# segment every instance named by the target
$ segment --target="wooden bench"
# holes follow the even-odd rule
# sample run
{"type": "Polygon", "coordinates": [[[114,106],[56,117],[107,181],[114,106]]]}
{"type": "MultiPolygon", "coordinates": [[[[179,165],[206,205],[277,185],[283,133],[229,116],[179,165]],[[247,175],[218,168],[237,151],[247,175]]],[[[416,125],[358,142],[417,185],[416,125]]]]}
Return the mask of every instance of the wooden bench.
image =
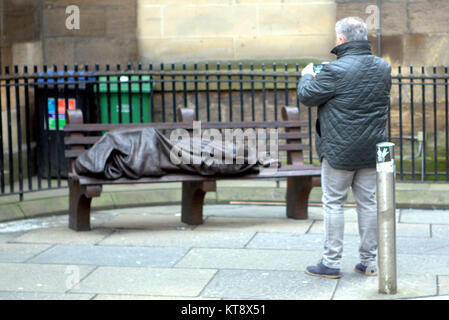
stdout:
{"type": "Polygon", "coordinates": [[[182,182],[182,210],[181,221],[187,224],[194,225],[202,224],[203,220],[202,213],[204,197],[207,191],[216,191],[216,181],[223,179],[272,179],[287,178],[286,203],[287,217],[295,219],[306,219],[308,210],[308,199],[312,186],[320,186],[320,168],[304,163],[303,150],[307,150],[310,146],[301,143],[301,139],[307,138],[307,133],[301,131],[301,127],[307,127],[307,122],[299,119],[299,113],[297,107],[283,107],[282,112],[282,121],[252,122],[206,122],[201,124],[202,129],[217,129],[278,128],[278,151],[287,153],[287,164],[282,166],[275,172],[267,173],[263,171],[256,173],[248,173],[239,175],[213,176],[204,176],[186,173],[182,174],[168,174],[161,177],[144,177],[137,180],[122,178],[114,180],[110,180],[78,175],[74,169],[74,163],[77,157],[87,150],[92,145],[99,140],[105,131],[133,128],[140,128],[151,127],[159,130],[192,129],[195,117],[194,110],[181,108],[177,112],[179,122],[167,123],[99,124],[88,124],[83,122],[83,116],[81,110],[70,110],[67,114],[67,123],[64,128],[66,135],[64,141],[66,148],[65,155],[69,162],[69,173],[68,177],[69,191],[69,228],[78,231],[90,230],[90,208],[92,198],[100,196],[102,189],[102,185],[173,182],[182,182]]]}

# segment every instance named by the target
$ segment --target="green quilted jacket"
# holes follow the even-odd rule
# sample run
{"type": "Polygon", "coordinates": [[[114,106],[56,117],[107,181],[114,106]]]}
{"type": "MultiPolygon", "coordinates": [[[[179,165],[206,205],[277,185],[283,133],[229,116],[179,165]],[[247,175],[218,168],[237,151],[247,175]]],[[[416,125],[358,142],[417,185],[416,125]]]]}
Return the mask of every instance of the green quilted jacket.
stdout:
{"type": "Polygon", "coordinates": [[[316,146],[321,162],[324,156],[333,168],[345,170],[355,170],[365,168],[373,168],[376,164],[376,144],[386,140],[386,125],[390,104],[391,74],[391,66],[384,60],[372,54],[369,41],[352,41],[339,45],[330,52],[337,55],[337,59],[326,65],[316,77],[307,74],[302,77],[298,85],[297,92],[300,102],[307,106],[318,106],[318,116],[316,124],[316,146]]]}

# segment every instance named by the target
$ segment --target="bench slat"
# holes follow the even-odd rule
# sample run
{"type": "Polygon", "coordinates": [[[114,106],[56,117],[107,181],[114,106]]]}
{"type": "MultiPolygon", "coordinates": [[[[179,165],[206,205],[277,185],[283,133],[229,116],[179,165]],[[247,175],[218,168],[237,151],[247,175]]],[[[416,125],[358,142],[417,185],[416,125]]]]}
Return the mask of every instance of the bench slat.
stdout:
{"type": "Polygon", "coordinates": [[[291,151],[304,150],[308,150],[310,145],[304,144],[290,143],[292,144],[287,144],[279,145],[278,148],[279,151],[291,151]]]}
{"type": "Polygon", "coordinates": [[[292,139],[306,139],[309,137],[308,133],[304,132],[287,132],[285,133],[278,133],[278,138],[281,139],[287,139],[285,140],[292,139]]]}
{"type": "MultiPolygon", "coordinates": [[[[100,136],[66,136],[64,139],[64,143],[67,145],[90,145],[95,143],[102,137],[100,136]]],[[[290,133],[279,133],[278,135],[278,139],[281,140],[299,139],[308,138],[308,134],[306,133],[299,133],[294,132],[290,133]]]]}
{"type": "MultiPolygon", "coordinates": [[[[278,147],[278,151],[292,151],[303,150],[307,150],[309,149],[309,145],[305,144],[297,144],[293,143],[291,144],[287,144],[279,145],[278,147]]],[[[69,150],[65,150],[65,157],[68,158],[75,158],[87,151],[86,149],[67,149],[69,150]]],[[[78,143],[73,143],[76,144],[80,144],[78,143]]]]}
{"type": "Polygon", "coordinates": [[[64,137],[64,144],[67,145],[89,145],[94,144],[100,140],[101,136],[68,136],[64,137]]]}
{"type": "MultiPolygon", "coordinates": [[[[64,132],[84,132],[107,131],[123,129],[149,128],[153,128],[161,130],[178,129],[193,129],[193,123],[184,123],[180,122],[170,123],[166,122],[164,123],[143,123],[121,124],[96,124],[92,123],[88,124],[66,124],[64,128],[64,132]]],[[[257,122],[201,122],[201,129],[227,129],[260,128],[290,128],[307,126],[307,121],[303,120],[296,120],[292,121],[279,121],[257,122]]]]}
{"type": "Polygon", "coordinates": [[[67,151],[66,149],[64,154],[66,158],[76,158],[88,150],[84,149],[68,149],[67,151]]]}
{"type": "Polygon", "coordinates": [[[119,184],[127,184],[150,183],[178,182],[189,181],[210,181],[234,179],[261,179],[282,178],[306,176],[310,176],[317,177],[321,175],[321,170],[318,168],[306,168],[287,171],[280,170],[272,173],[264,173],[264,171],[257,173],[252,173],[241,175],[232,175],[220,176],[216,175],[212,176],[204,176],[192,174],[176,174],[172,173],[159,177],[143,177],[137,180],[124,178],[116,179],[117,180],[98,179],[93,177],[81,176],[77,176],[81,185],[119,184]]]}

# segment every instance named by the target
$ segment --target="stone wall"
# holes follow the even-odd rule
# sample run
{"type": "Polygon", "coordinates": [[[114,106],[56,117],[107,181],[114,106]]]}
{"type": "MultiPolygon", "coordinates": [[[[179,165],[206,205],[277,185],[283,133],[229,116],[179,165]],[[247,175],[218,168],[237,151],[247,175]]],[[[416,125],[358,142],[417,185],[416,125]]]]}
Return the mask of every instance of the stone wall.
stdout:
{"type": "MultiPolygon", "coordinates": [[[[90,63],[111,64],[133,62],[175,62],[231,60],[236,61],[319,59],[333,59],[328,50],[334,46],[334,23],[344,16],[359,16],[366,20],[370,17],[369,6],[378,5],[376,0],[132,0],[2,0],[0,4],[0,62],[2,66],[16,64],[81,64],[90,63]],[[68,5],[77,5],[80,10],[80,30],[68,30],[65,25],[67,17],[65,10],[68,5]]],[[[449,0],[381,0],[381,55],[394,65],[445,65],[449,59],[449,25],[447,21],[449,9],[449,0]]],[[[373,51],[377,54],[377,37],[375,29],[371,29],[370,39],[373,45],[373,51]]]]}
{"type": "Polygon", "coordinates": [[[284,0],[196,0],[192,1],[176,0],[138,0],[138,27],[137,32],[140,60],[147,62],[165,62],[221,60],[251,60],[255,61],[265,59],[277,60],[307,58],[330,59],[329,52],[335,41],[333,30],[335,22],[335,0],[308,0],[304,1],[284,0]]]}
{"type": "Polygon", "coordinates": [[[108,63],[114,66],[118,63],[124,64],[137,60],[136,21],[136,0],[123,1],[119,0],[43,0],[43,36],[44,62],[51,64],[73,63],[84,64],[92,64],[99,63],[103,65],[108,63]],[[68,5],[78,5],[80,12],[80,28],[71,30],[66,28],[67,15],[65,10],[68,5]]]}
{"type": "MultiPolygon", "coordinates": [[[[384,58],[394,65],[402,64],[419,66],[424,65],[429,66],[434,65],[441,66],[449,63],[449,1],[443,0],[381,0],[381,8],[381,51],[384,58]]],[[[377,5],[377,1],[355,0],[336,0],[337,4],[336,15],[337,19],[353,15],[362,17],[367,16],[366,9],[369,5],[377,5]]],[[[377,52],[377,37],[374,31],[370,36],[373,46],[374,52],[377,52]]]]}
{"type": "Polygon", "coordinates": [[[41,6],[39,1],[27,0],[14,1],[12,0],[4,0],[0,2],[0,68],[4,73],[4,66],[16,64],[42,64],[41,28],[42,23],[41,16],[41,6]]]}
{"type": "Polygon", "coordinates": [[[112,64],[133,62],[137,60],[137,44],[136,33],[137,23],[136,0],[18,0],[2,0],[0,3],[1,65],[26,64],[30,65],[55,64],[61,68],[65,62],[70,66],[76,63],[81,64],[112,64]],[[66,20],[71,15],[66,13],[66,8],[70,5],[75,5],[79,7],[80,28],[71,30],[66,27],[66,20]]]}

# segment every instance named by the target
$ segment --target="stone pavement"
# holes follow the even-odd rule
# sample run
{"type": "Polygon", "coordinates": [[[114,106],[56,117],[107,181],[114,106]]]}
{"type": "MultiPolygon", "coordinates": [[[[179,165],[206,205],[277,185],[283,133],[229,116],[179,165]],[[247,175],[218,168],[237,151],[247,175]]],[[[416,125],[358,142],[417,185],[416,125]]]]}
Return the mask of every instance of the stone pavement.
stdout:
{"type": "MultiPolygon", "coordinates": [[[[102,195],[92,200],[92,207],[97,210],[139,206],[176,204],[180,203],[181,195],[181,183],[156,183],[152,184],[118,185],[104,185],[102,195]]],[[[285,180],[277,182],[273,180],[223,180],[217,182],[217,192],[207,192],[205,199],[206,204],[252,203],[279,204],[285,203],[286,184],[285,180]]],[[[68,204],[68,188],[61,188],[25,193],[23,197],[23,201],[19,201],[19,195],[0,196],[0,222],[67,212],[68,204]]],[[[398,208],[418,208],[449,209],[449,183],[396,183],[396,204],[398,208]]],[[[313,187],[309,199],[309,203],[320,205],[322,193],[320,187],[313,187]]],[[[354,204],[354,199],[350,190],[348,198],[348,204],[354,204]]],[[[52,181],[51,187],[57,187],[57,181],[52,181]]],[[[49,187],[44,180],[41,188],[49,187]]],[[[62,186],[66,186],[67,182],[62,179],[62,186]]],[[[33,180],[32,185],[36,187],[37,181],[33,180]]]]}
{"type": "Polygon", "coordinates": [[[304,273],[305,266],[318,262],[322,248],[322,210],[319,205],[310,207],[309,220],[294,220],[285,218],[285,207],[281,205],[233,205],[211,204],[204,207],[205,223],[199,226],[189,226],[180,222],[180,205],[171,205],[121,209],[97,210],[92,214],[92,232],[75,232],[67,228],[67,214],[55,215],[0,223],[0,299],[224,299],[285,299],[290,300],[389,299],[438,299],[449,300],[449,210],[397,209],[397,246],[398,292],[395,296],[378,294],[378,279],[353,272],[353,267],[358,261],[358,241],[357,216],[354,207],[348,206],[345,211],[345,248],[342,267],[343,277],[339,280],[316,278],[304,273]]]}

